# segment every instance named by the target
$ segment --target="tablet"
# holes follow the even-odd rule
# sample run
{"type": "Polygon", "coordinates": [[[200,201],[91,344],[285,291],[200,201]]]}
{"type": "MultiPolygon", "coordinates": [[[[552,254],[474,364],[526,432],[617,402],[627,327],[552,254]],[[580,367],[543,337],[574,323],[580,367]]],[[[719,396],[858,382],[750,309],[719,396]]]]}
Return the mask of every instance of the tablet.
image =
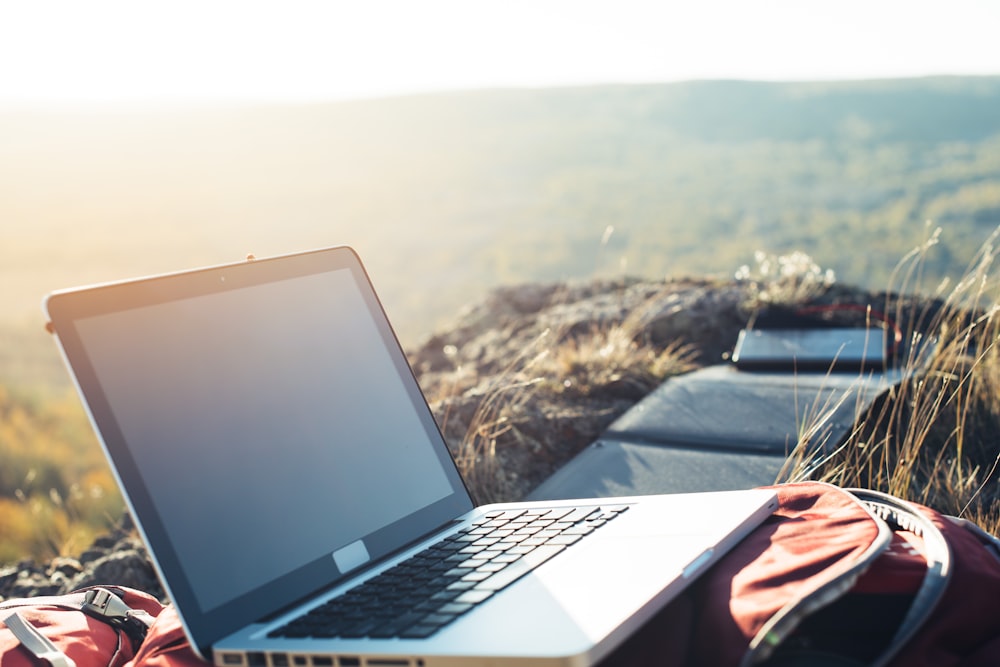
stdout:
{"type": "Polygon", "coordinates": [[[884,330],[876,328],[803,328],[799,329],[744,329],[740,333],[732,358],[737,367],[744,370],[765,370],[853,371],[882,368],[886,361],[886,343],[884,330]]]}

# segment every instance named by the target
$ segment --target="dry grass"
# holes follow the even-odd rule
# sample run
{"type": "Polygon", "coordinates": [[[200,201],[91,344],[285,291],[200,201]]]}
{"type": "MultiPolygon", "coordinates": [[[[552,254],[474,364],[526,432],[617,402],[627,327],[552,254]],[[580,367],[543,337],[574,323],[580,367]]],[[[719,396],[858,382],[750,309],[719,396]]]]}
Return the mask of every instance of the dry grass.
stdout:
{"type": "MultiPolygon", "coordinates": [[[[994,233],[961,281],[953,286],[944,284],[919,307],[904,307],[902,297],[897,297],[891,311],[905,337],[896,362],[911,375],[874,404],[839,448],[818,462],[805,454],[817,448],[810,438],[830,411],[827,406],[817,406],[812,419],[804,421],[795,464],[788,477],[794,479],[810,477],[845,486],[879,489],[974,521],[995,535],[1000,527],[1000,485],[997,478],[1000,444],[1000,352],[997,348],[1000,326],[997,311],[1000,300],[1000,279],[994,233]]],[[[899,264],[900,292],[918,282],[925,257],[937,240],[937,232],[899,264]]]]}
{"type": "Polygon", "coordinates": [[[823,270],[811,257],[800,251],[793,252],[786,255],[773,255],[758,250],[755,254],[755,266],[745,265],[736,270],[736,278],[749,284],[750,288],[746,306],[749,311],[754,312],[761,308],[776,305],[795,305],[804,304],[821,294],[835,282],[835,274],[831,269],[823,270]]]}
{"type": "MultiPolygon", "coordinates": [[[[458,465],[466,482],[479,502],[491,502],[516,498],[527,490],[511,459],[528,456],[549,472],[589,442],[615,417],[670,376],[694,369],[693,348],[679,343],[661,350],[643,341],[634,321],[627,318],[625,322],[595,328],[587,335],[556,334],[548,330],[535,339],[509,367],[490,382],[480,396],[460,443],[453,447],[458,465]],[[597,409],[586,415],[591,397],[628,396],[619,402],[618,410],[597,409]]],[[[445,412],[443,430],[448,433],[448,420],[453,416],[445,412]]]]}
{"type": "Polygon", "coordinates": [[[541,366],[548,381],[554,384],[557,391],[586,395],[615,386],[625,390],[634,389],[637,395],[644,394],[668,377],[693,370],[695,350],[689,343],[677,342],[661,350],[643,342],[639,331],[627,320],[623,324],[595,330],[588,336],[571,338],[561,341],[550,354],[543,357],[541,366]]]}
{"type": "MultiPolygon", "coordinates": [[[[518,425],[525,406],[531,399],[542,377],[532,374],[532,367],[545,353],[540,343],[548,334],[536,339],[537,351],[528,349],[519,357],[499,376],[500,380],[492,382],[481,397],[469,422],[467,430],[455,453],[456,462],[466,483],[479,502],[489,502],[506,497],[511,493],[498,456],[498,445],[504,438],[520,440],[522,445],[524,438],[518,425]]],[[[448,415],[446,413],[444,428],[447,432],[448,415]]]]}

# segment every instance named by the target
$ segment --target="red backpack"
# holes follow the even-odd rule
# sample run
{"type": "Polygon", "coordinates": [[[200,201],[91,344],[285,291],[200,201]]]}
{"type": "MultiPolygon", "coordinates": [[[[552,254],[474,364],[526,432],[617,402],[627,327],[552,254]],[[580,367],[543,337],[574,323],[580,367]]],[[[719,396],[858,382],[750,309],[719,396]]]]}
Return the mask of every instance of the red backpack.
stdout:
{"type": "MultiPolygon", "coordinates": [[[[779,510],[605,661],[604,665],[656,665],[662,667],[792,666],[837,667],[872,665],[899,667],[994,667],[1000,664],[1000,542],[973,525],[883,494],[808,482],[776,486],[779,510]]],[[[66,656],[78,667],[193,667],[206,664],[191,651],[175,611],[143,592],[116,587],[87,589],[64,596],[0,601],[0,663],[5,667],[35,667],[52,655],[52,667],[72,667],[66,656]]]]}
{"type": "Polygon", "coordinates": [[[1000,665],[1000,541],[970,523],[878,492],[842,489],[826,484],[808,482],[775,486],[780,509],[633,638],[615,655],[614,664],[672,667],[777,666],[841,667],[871,665],[899,667],[983,667],[1000,665]]]}
{"type": "Polygon", "coordinates": [[[173,607],[163,605],[151,595],[125,587],[91,587],[60,596],[34,597],[0,601],[0,663],[4,667],[37,667],[47,662],[55,667],[204,667],[205,663],[191,649],[173,607]]]}

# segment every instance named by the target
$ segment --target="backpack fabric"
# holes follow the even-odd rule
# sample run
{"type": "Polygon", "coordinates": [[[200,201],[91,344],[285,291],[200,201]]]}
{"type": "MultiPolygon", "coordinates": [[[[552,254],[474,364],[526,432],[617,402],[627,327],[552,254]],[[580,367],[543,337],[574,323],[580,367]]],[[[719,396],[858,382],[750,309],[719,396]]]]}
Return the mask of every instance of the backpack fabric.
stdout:
{"type": "Polygon", "coordinates": [[[1000,665],[1000,541],[971,524],[884,494],[859,490],[847,490],[819,482],[774,485],[780,503],[775,513],[601,664],[607,667],[741,667],[760,664],[769,667],[983,667],[1000,665]]]}
{"type": "MultiPolygon", "coordinates": [[[[898,667],[983,667],[1000,665],[1000,541],[971,524],[884,494],[807,482],[774,486],[780,504],[775,513],[603,662],[601,667],[632,666],[683,667],[802,667],[856,667],[863,665],[898,667]]],[[[0,662],[5,667],[35,667],[41,663],[2,621],[15,610],[79,667],[197,667],[207,665],[190,649],[175,609],[146,594],[124,587],[86,589],[63,596],[0,601],[0,662]],[[122,613],[115,599],[132,613],[122,613]]]]}
{"type": "MultiPolygon", "coordinates": [[[[948,585],[926,622],[901,649],[892,664],[900,666],[983,667],[1000,665],[1000,542],[971,523],[942,515],[926,507],[921,507],[945,536],[951,551],[952,563],[948,585]]],[[[879,569],[872,573],[871,582],[876,583],[879,576],[885,577],[904,560],[914,561],[913,550],[895,550],[875,563],[879,569]]]]}
{"type": "Polygon", "coordinates": [[[892,539],[892,530],[876,519],[868,509],[852,495],[824,485],[803,484],[775,486],[780,506],[769,518],[717,564],[697,585],[694,649],[699,662],[706,665],[740,665],[750,652],[767,652],[769,647],[787,643],[793,626],[839,598],[851,588],[876,558],[888,548],[892,539]]]}
{"type": "Polygon", "coordinates": [[[150,629],[146,639],[140,647],[132,660],[126,667],[205,667],[208,663],[204,661],[192,650],[175,609],[173,606],[166,606],[158,616],[150,629]]]}
{"type": "Polygon", "coordinates": [[[192,651],[173,607],[164,605],[147,593],[124,587],[91,587],[60,596],[43,596],[7,600],[0,603],[0,663],[5,667],[38,667],[46,662],[14,633],[9,617],[15,613],[50,643],[61,656],[49,661],[55,667],[74,665],[80,667],[203,667],[207,664],[192,651]]]}
{"type": "MultiPolygon", "coordinates": [[[[843,664],[888,665],[896,667],[979,667],[983,665],[1000,665],[1000,541],[968,522],[943,515],[928,507],[875,492],[856,489],[849,490],[813,483],[777,487],[780,495],[788,492],[800,503],[803,499],[847,495],[858,500],[892,531],[888,546],[872,559],[848,589],[821,608],[799,617],[795,628],[789,628],[779,648],[771,651],[775,664],[810,664],[809,656],[829,656],[843,660],[843,664]],[[805,659],[792,663],[788,657],[797,654],[805,659]]],[[[751,641],[750,657],[765,639],[760,635],[771,628],[767,623],[751,641]]],[[[830,582],[831,589],[849,583],[850,577],[830,582]]],[[[801,591],[804,601],[811,601],[810,591],[801,591]]],[[[743,664],[762,664],[743,657],[743,664]]],[[[791,513],[787,520],[794,521],[797,517],[791,513]]]]}

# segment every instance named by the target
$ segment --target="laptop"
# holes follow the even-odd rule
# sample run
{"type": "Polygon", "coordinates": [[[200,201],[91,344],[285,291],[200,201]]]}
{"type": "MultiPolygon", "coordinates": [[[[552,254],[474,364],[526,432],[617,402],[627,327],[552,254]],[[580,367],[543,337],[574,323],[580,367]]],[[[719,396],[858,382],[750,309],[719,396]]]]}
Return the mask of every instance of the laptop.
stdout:
{"type": "Polygon", "coordinates": [[[337,247],[53,293],[44,302],[54,334],[162,581],[196,652],[220,666],[366,667],[456,665],[589,665],[600,661],[771,512],[775,496],[762,490],[665,496],[584,499],[475,506],[358,257],[349,247],[337,247]]]}

